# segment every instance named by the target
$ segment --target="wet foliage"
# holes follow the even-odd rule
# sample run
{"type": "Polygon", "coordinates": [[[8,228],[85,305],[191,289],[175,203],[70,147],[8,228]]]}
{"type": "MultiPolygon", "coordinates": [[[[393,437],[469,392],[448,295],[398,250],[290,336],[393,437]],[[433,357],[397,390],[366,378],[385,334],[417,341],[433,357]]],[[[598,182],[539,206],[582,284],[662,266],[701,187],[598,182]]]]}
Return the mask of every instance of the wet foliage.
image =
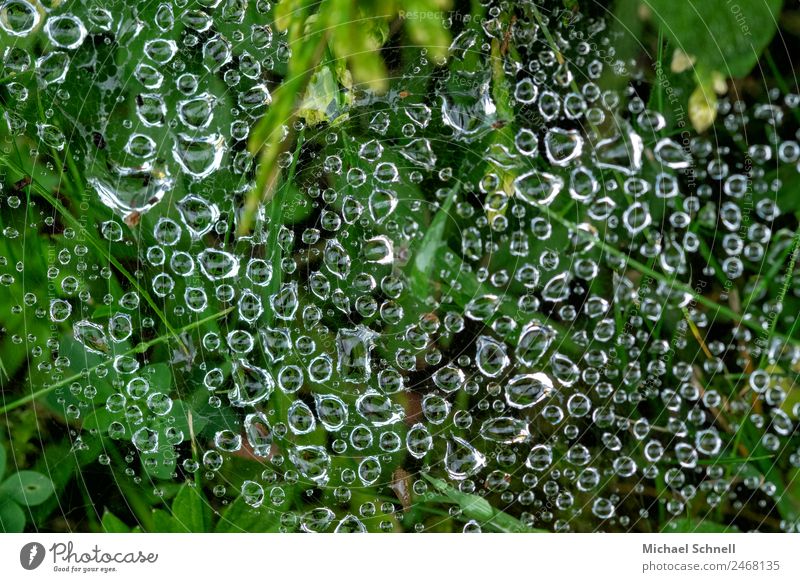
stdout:
{"type": "Polygon", "coordinates": [[[620,0],[616,3],[507,1],[191,0],[128,2],[0,0],[0,276],[0,525],[4,531],[468,531],[797,531],[800,527],[800,395],[795,382],[800,369],[798,245],[800,241],[800,98],[790,54],[798,45],[800,12],[775,0],[708,1],[620,0]]]}

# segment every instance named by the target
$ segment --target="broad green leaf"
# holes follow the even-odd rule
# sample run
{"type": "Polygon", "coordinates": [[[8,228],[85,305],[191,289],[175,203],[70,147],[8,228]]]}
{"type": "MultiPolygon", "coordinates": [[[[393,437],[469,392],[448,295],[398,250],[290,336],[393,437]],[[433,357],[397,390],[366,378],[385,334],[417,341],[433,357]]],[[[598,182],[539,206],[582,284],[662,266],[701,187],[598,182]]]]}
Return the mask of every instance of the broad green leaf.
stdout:
{"type": "Polygon", "coordinates": [[[663,32],[672,42],[675,47],[697,58],[697,66],[709,71],[718,71],[727,77],[741,77],[747,75],[756,64],[762,52],[772,38],[777,27],[777,18],[782,6],[782,0],[706,0],[644,0],[645,4],[650,7],[663,32]]]}
{"type": "Polygon", "coordinates": [[[153,521],[154,527],[153,531],[159,533],[185,533],[186,530],[166,511],[161,509],[155,509],[153,512],[153,521]]]}
{"type": "Polygon", "coordinates": [[[109,533],[130,533],[132,529],[120,519],[107,509],[105,509],[101,522],[104,532],[109,533]]]}
{"type": "Polygon", "coordinates": [[[262,507],[257,509],[249,506],[241,496],[234,501],[222,515],[215,530],[217,533],[238,532],[262,533],[267,532],[276,532],[278,529],[279,521],[277,513],[266,509],[262,507]]]}
{"type": "Polygon", "coordinates": [[[146,367],[140,372],[143,376],[147,377],[153,390],[165,393],[170,393],[173,382],[173,373],[171,367],[165,363],[158,363],[146,367]]]}
{"type": "Polygon", "coordinates": [[[147,473],[150,477],[167,480],[171,480],[177,464],[176,460],[177,456],[173,447],[167,445],[157,452],[151,453],[146,453],[141,455],[141,462],[147,473]]]}
{"type": "Polygon", "coordinates": [[[173,409],[171,413],[176,419],[175,427],[184,430],[185,441],[191,437],[188,428],[188,416],[191,411],[192,425],[195,437],[205,430],[207,435],[213,435],[216,431],[233,426],[236,422],[236,417],[232,410],[226,407],[214,408],[208,404],[208,394],[205,389],[194,393],[190,402],[185,402],[176,400],[173,404],[173,409]],[[182,410],[182,416],[179,416],[178,409],[182,410]]]}
{"type": "Polygon", "coordinates": [[[24,511],[15,503],[9,499],[4,499],[0,501],[0,532],[9,533],[21,533],[24,529],[26,519],[24,511]]]}
{"type": "Polygon", "coordinates": [[[185,402],[181,400],[174,400],[170,415],[175,418],[174,428],[183,432],[184,437],[184,441],[190,441],[192,433],[197,436],[209,422],[209,418],[200,412],[193,409],[185,402]]]}
{"type": "Polygon", "coordinates": [[[51,480],[46,476],[38,472],[25,470],[11,475],[0,487],[0,491],[4,493],[17,503],[27,506],[32,506],[40,504],[53,494],[54,490],[54,486],[51,480]]]}
{"type": "Polygon", "coordinates": [[[800,187],[800,174],[791,166],[778,166],[774,171],[769,174],[770,178],[779,180],[779,188],[775,200],[782,212],[792,212],[796,213],[800,208],[800,196],[796,195],[800,187]]]}
{"type": "Polygon", "coordinates": [[[4,446],[0,443],[0,479],[2,479],[5,473],[6,463],[6,452],[4,446]]]}
{"type": "Polygon", "coordinates": [[[286,190],[285,197],[283,204],[282,215],[284,224],[297,224],[301,223],[309,217],[314,210],[313,203],[310,198],[299,189],[296,183],[287,183],[283,186],[286,190]]]}
{"type": "Polygon", "coordinates": [[[173,516],[176,522],[184,529],[194,533],[201,533],[207,531],[210,521],[210,507],[202,494],[202,491],[196,487],[192,487],[188,485],[183,485],[179,491],[173,502],[172,509],[173,516]]]}
{"type": "Polygon", "coordinates": [[[500,532],[506,532],[521,533],[538,531],[527,527],[517,519],[510,515],[494,508],[487,500],[479,495],[464,493],[451,486],[444,480],[432,477],[423,473],[423,475],[446,500],[459,506],[466,517],[477,520],[483,525],[500,532]]]}
{"type": "Polygon", "coordinates": [[[114,420],[117,415],[109,411],[105,407],[101,408],[99,407],[94,410],[85,416],[82,425],[85,430],[97,430],[103,433],[107,433],[109,424],[114,420]]]}

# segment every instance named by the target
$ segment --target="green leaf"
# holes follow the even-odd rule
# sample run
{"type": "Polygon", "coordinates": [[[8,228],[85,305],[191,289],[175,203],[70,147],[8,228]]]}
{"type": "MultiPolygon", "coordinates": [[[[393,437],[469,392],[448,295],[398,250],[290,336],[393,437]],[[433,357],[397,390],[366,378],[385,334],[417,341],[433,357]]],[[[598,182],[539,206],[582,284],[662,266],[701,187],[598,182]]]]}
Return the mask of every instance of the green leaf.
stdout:
{"type": "Polygon", "coordinates": [[[164,510],[160,509],[153,510],[153,532],[162,533],[185,533],[185,529],[181,527],[179,523],[173,518],[171,514],[164,510]]]}
{"type": "Polygon", "coordinates": [[[444,237],[448,218],[451,214],[451,209],[454,203],[459,187],[457,186],[452,188],[446,200],[435,216],[415,254],[410,275],[411,288],[417,296],[423,298],[430,294],[430,289],[434,276],[434,271],[436,256],[441,253],[445,243],[444,237]]]}
{"type": "Polygon", "coordinates": [[[665,533],[732,533],[740,531],[736,526],[729,526],[708,520],[697,520],[689,518],[680,518],[667,523],[661,531],[665,533]]]}
{"type": "Polygon", "coordinates": [[[33,471],[21,471],[9,477],[0,487],[0,491],[4,492],[14,501],[25,506],[34,506],[42,503],[54,493],[54,486],[51,480],[43,474],[33,471]]]}
{"type": "Polygon", "coordinates": [[[101,522],[104,532],[109,533],[131,533],[131,528],[107,509],[105,509],[101,522]]]}
{"type": "Polygon", "coordinates": [[[267,510],[263,508],[256,509],[247,504],[241,496],[233,502],[220,518],[215,531],[218,533],[241,532],[259,533],[274,532],[278,531],[279,521],[276,512],[267,510]]]}
{"type": "Polygon", "coordinates": [[[9,499],[0,500],[0,532],[9,533],[19,533],[23,532],[26,520],[23,510],[15,503],[9,499]]]}
{"type": "Polygon", "coordinates": [[[1,480],[5,473],[6,463],[6,452],[4,446],[0,444],[0,478],[1,480]]]}
{"type": "Polygon", "coordinates": [[[798,189],[800,189],[800,175],[792,166],[778,166],[775,170],[767,175],[768,179],[779,179],[779,188],[775,200],[782,212],[790,213],[796,213],[800,208],[800,196],[797,196],[798,189]]]}
{"type": "Polygon", "coordinates": [[[143,453],[140,457],[142,464],[148,475],[154,478],[166,480],[171,480],[177,464],[176,460],[177,456],[173,447],[168,445],[163,447],[159,451],[152,453],[143,453]]]}
{"type": "Polygon", "coordinates": [[[173,372],[169,365],[165,363],[159,363],[144,367],[141,373],[148,378],[151,385],[157,387],[158,390],[165,393],[170,393],[173,382],[173,372]]]}
{"type": "Polygon", "coordinates": [[[100,408],[98,407],[84,417],[82,426],[84,430],[96,430],[104,434],[108,432],[108,427],[115,418],[116,415],[105,408],[100,408]]]}
{"type": "Polygon", "coordinates": [[[283,205],[282,213],[284,225],[299,224],[308,218],[314,210],[313,203],[309,197],[301,191],[295,183],[286,183],[282,186],[286,190],[283,205]]]}
{"type": "Polygon", "coordinates": [[[183,432],[184,437],[184,441],[189,441],[193,433],[196,437],[209,422],[209,418],[198,410],[193,409],[190,405],[181,400],[174,400],[171,415],[175,418],[175,422],[172,426],[177,430],[183,432]]]}
{"type": "Polygon", "coordinates": [[[726,0],[643,0],[651,8],[665,35],[671,40],[674,47],[697,58],[697,65],[708,71],[718,71],[728,77],[742,77],[747,75],[756,64],[762,52],[772,38],[777,27],[777,18],[782,6],[782,0],[737,0],[733,2],[726,0]]]}
{"type": "Polygon", "coordinates": [[[173,502],[172,511],[174,519],[182,529],[187,530],[193,533],[201,533],[207,531],[209,526],[211,517],[210,508],[200,489],[187,485],[183,485],[179,491],[173,502]]]}
{"type": "Polygon", "coordinates": [[[458,505],[466,517],[477,520],[483,525],[500,532],[522,533],[539,531],[527,527],[521,522],[512,516],[495,508],[483,497],[473,494],[464,493],[451,486],[445,481],[423,473],[423,477],[428,480],[439,493],[450,502],[458,505]]]}

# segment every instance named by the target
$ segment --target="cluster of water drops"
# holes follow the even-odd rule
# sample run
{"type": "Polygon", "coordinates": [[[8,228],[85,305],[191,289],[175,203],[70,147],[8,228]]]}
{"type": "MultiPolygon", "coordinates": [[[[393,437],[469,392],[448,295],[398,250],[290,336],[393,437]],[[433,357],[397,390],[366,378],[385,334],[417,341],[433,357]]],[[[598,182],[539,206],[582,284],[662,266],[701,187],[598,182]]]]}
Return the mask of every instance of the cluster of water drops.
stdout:
{"type": "MultiPolygon", "coordinates": [[[[26,136],[42,156],[70,153],[85,181],[85,194],[108,209],[98,224],[45,223],[54,232],[48,291],[30,290],[14,317],[32,313],[69,333],[18,340],[36,344],[29,357],[69,419],[84,428],[76,443],[107,436],[127,448],[128,473],[139,482],[199,477],[222,503],[240,495],[255,510],[275,509],[285,530],[327,531],[424,529],[432,499],[441,499],[440,483],[463,495],[480,495],[527,527],[556,530],[643,529],[654,515],[682,516],[692,509],[732,522],[754,505],[757,513],[778,515],[780,529],[797,529],[797,514],[778,512],[783,496],[768,470],[800,466],[800,450],[793,436],[799,411],[789,398],[800,351],[774,330],[786,329],[779,284],[785,274],[789,296],[800,290],[794,271],[763,274],[793,256],[792,224],[777,198],[784,174],[797,172],[799,95],[770,92],[761,104],[721,98],[716,132],[697,136],[679,110],[655,111],[646,73],[615,55],[614,36],[602,18],[485,3],[481,19],[451,18],[453,38],[447,62],[433,62],[424,49],[384,96],[353,90],[328,124],[295,119],[282,130],[298,143],[277,158],[287,183],[257,210],[253,231],[236,234],[259,168],[247,147],[248,136],[266,111],[293,49],[270,24],[274,8],[264,0],[199,0],[110,7],[76,1],[50,7],[27,0],[6,0],[0,7],[8,101],[3,120],[14,141],[26,136]],[[769,464],[717,462],[745,448],[769,464]],[[47,48],[34,60],[30,42],[35,38],[47,48]]],[[[454,505],[449,513],[469,532],[493,528],[454,505]]],[[[10,286],[21,278],[21,265],[4,258],[0,283],[10,286]]],[[[4,183],[3,207],[18,208],[25,188],[4,183]]],[[[22,245],[18,231],[7,226],[2,235],[22,245]]]]}

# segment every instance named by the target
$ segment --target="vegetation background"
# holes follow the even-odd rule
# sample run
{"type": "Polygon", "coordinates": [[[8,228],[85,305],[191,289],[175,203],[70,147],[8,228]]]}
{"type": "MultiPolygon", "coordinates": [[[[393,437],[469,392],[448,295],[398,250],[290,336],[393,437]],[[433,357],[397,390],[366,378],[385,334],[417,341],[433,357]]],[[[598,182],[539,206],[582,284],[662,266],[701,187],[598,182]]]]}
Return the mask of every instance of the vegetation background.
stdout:
{"type": "MultiPolygon", "coordinates": [[[[19,115],[32,127],[46,119],[58,127],[65,115],[47,113],[58,94],[38,87],[33,76],[18,72],[6,59],[0,72],[0,110],[8,114],[0,127],[0,418],[0,531],[293,531],[298,526],[290,516],[314,506],[301,485],[284,484],[286,499],[272,511],[254,511],[239,498],[229,502],[215,495],[199,476],[187,483],[174,461],[174,451],[161,452],[142,470],[124,445],[110,439],[91,438],[106,421],[102,410],[76,419],[68,386],[102,362],[73,343],[71,375],[50,384],[42,356],[53,337],[70,346],[71,321],[53,325],[44,312],[30,311],[25,294],[48,287],[48,256],[53,238],[63,241],[88,224],[83,261],[65,266],[65,270],[103,265],[87,279],[93,297],[118,296],[142,286],[148,277],[132,247],[110,246],[97,229],[112,213],[93,195],[87,196],[87,178],[72,158],[73,146],[68,137],[65,150],[43,148],[11,130],[19,115]],[[13,82],[24,85],[32,94],[27,111],[11,111],[13,82]]],[[[425,95],[438,66],[479,66],[474,62],[440,65],[454,36],[485,18],[489,7],[478,1],[422,0],[283,0],[266,11],[248,9],[245,24],[267,24],[285,33],[292,57],[278,63],[269,79],[274,101],[252,132],[247,146],[258,162],[257,186],[241,195],[244,215],[230,218],[230,231],[251,232],[263,193],[268,191],[266,237],[276,243],[280,224],[298,231],[318,219],[303,198],[302,176],[313,174],[314,160],[301,156],[287,169],[279,163],[281,154],[314,139],[311,131],[285,139],[280,129],[289,120],[303,120],[308,128],[338,123],[337,117],[363,89],[425,95]],[[421,49],[428,51],[427,67],[418,67],[421,49]]],[[[718,87],[723,84],[749,102],[764,100],[773,86],[787,93],[798,93],[794,56],[800,46],[800,9],[794,0],[618,0],[614,2],[567,0],[537,4],[538,10],[552,21],[577,12],[606,17],[620,33],[616,56],[639,63],[652,90],[650,104],[676,128],[676,115],[686,114],[696,131],[706,131],[714,121],[718,87]],[[675,49],[694,57],[693,66],[681,67],[675,49]]],[[[149,306],[154,325],[128,349],[148,356],[152,378],[181,396],[173,410],[188,435],[191,418],[196,439],[207,438],[228,422],[226,409],[208,409],[204,387],[194,394],[185,387],[198,384],[197,371],[174,362],[175,337],[193,338],[196,346],[202,333],[218,328],[227,311],[188,324],[153,304],[149,306]]],[[[431,479],[429,494],[410,500],[408,490],[392,497],[384,490],[358,489],[349,504],[356,508],[366,501],[407,506],[402,520],[388,512],[393,531],[413,531],[419,523],[429,531],[461,531],[465,519],[478,519],[487,531],[525,531],[518,520],[483,498],[458,492],[442,481],[431,479]]],[[[726,461],[753,463],[754,471],[789,491],[781,508],[759,498],[740,512],[729,528],[782,530],[781,520],[796,518],[800,496],[798,468],[788,463],[759,466],[758,442],[753,442],[747,459],[726,461]]],[[[667,499],[656,490],[649,519],[637,521],[636,530],[715,530],[725,513],[672,516],[662,508],[667,499]]],[[[446,268],[448,238],[457,236],[458,229],[443,229],[435,214],[425,220],[435,235],[414,251],[430,264],[446,268]]],[[[796,231],[800,212],[800,182],[785,180],[778,194],[785,230],[796,231]]],[[[47,40],[39,33],[19,40],[0,31],[0,53],[13,46],[24,46],[36,59],[47,40]]],[[[736,306],[719,300],[720,282],[710,284],[702,300],[723,317],[737,318],[736,306]]],[[[83,105],[90,112],[99,98],[85,81],[74,77],[59,89],[84,96],[83,105]]],[[[252,460],[242,456],[222,469],[232,483],[253,472],[252,460]]],[[[770,272],[755,275],[773,298],[780,293],[777,273],[784,263],[776,260],[770,272]]],[[[410,271],[409,277],[420,298],[429,291],[432,271],[410,271]]],[[[135,3],[142,22],[155,19],[158,2],[135,3]]],[[[465,153],[478,175],[486,144],[475,144],[475,151],[465,153]]],[[[784,297],[787,312],[800,312],[800,298],[793,291],[784,297]]],[[[239,178],[220,171],[216,184],[221,193],[239,178]]],[[[456,282],[467,299],[478,283],[466,277],[456,282]]],[[[100,397],[112,391],[113,375],[94,385],[100,397]]],[[[780,324],[770,331],[794,342],[794,329],[780,324]]],[[[714,248],[715,230],[699,230],[705,248],[714,248]]],[[[141,237],[147,237],[157,216],[142,216],[141,237]]],[[[98,300],[89,315],[99,318],[111,308],[98,300]]],[[[791,371],[789,408],[799,400],[791,371]]],[[[128,9],[124,2],[109,2],[106,7],[114,13],[128,9]]],[[[196,454],[193,441],[179,450],[184,455],[196,454]]],[[[385,516],[364,522],[373,532],[385,516]]],[[[75,3],[75,14],[90,10],[90,4],[75,3]]],[[[433,199],[422,185],[413,195],[433,199]]],[[[588,521],[575,527],[590,532],[596,525],[588,521]]],[[[137,44],[118,49],[134,53],[143,49],[137,44]]],[[[497,93],[499,110],[512,109],[497,93]]],[[[744,431],[735,439],[755,438],[744,431]]]]}

